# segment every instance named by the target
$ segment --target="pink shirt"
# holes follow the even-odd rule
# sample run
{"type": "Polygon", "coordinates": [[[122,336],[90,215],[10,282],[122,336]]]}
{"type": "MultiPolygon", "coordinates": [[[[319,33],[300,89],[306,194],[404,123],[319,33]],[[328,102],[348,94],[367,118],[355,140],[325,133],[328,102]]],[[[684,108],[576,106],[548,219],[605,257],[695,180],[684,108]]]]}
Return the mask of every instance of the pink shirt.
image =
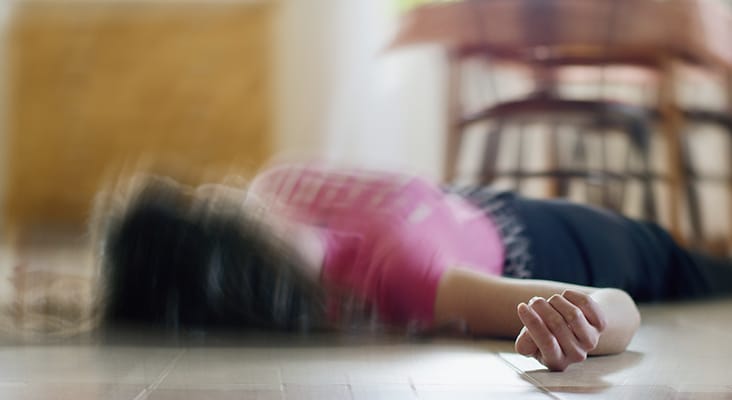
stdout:
{"type": "Polygon", "coordinates": [[[435,300],[440,279],[448,267],[461,266],[494,275],[502,273],[504,251],[500,237],[493,223],[483,212],[456,195],[444,194],[438,187],[419,177],[373,171],[335,169],[316,164],[282,166],[266,171],[257,177],[251,188],[276,212],[303,223],[321,228],[325,256],[320,277],[324,283],[349,290],[374,305],[382,320],[392,323],[416,322],[430,324],[433,318],[435,300]]]}

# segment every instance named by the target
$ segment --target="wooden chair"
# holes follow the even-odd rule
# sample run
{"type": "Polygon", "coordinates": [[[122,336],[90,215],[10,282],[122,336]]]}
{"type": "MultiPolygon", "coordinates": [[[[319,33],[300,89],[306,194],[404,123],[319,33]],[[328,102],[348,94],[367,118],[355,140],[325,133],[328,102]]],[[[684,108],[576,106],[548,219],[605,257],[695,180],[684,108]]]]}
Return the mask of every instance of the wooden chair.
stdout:
{"type": "MultiPolygon", "coordinates": [[[[653,176],[640,167],[642,179],[660,179],[668,185],[669,208],[667,226],[677,238],[681,240],[682,193],[690,193],[681,135],[687,118],[696,118],[698,112],[682,109],[675,90],[680,64],[690,64],[729,74],[732,68],[732,15],[720,5],[695,0],[661,2],[626,0],[573,1],[569,0],[466,0],[422,7],[408,14],[391,47],[424,42],[443,43],[448,53],[448,100],[444,179],[454,180],[464,130],[473,117],[466,115],[462,103],[461,67],[468,60],[478,58],[492,62],[505,60],[530,66],[536,87],[534,94],[506,105],[494,104],[478,115],[500,121],[499,114],[506,113],[513,118],[536,106],[563,113],[567,107],[586,114],[597,112],[601,122],[604,110],[613,106],[600,97],[582,105],[563,98],[556,89],[561,84],[558,71],[568,66],[590,66],[627,65],[641,67],[653,71],[657,78],[655,103],[635,105],[661,127],[660,132],[667,143],[665,159],[666,173],[653,176]]],[[[482,180],[490,180],[491,150],[488,150],[482,180]]],[[[647,155],[648,148],[633,149],[647,155]]],[[[732,82],[728,91],[732,98],[732,82]]],[[[551,169],[559,173],[559,165],[551,169]]]]}
{"type": "Polygon", "coordinates": [[[462,122],[463,131],[473,124],[489,120],[493,121],[485,141],[480,169],[477,175],[478,184],[488,185],[503,177],[513,180],[513,189],[520,192],[524,180],[528,178],[543,178],[549,180],[547,197],[569,197],[569,181],[579,179],[584,182],[588,202],[621,212],[625,210],[627,184],[632,180],[640,183],[642,190],[642,204],[640,216],[654,221],[658,218],[653,184],[661,177],[653,173],[650,164],[650,119],[645,109],[617,103],[587,100],[571,100],[536,96],[530,98],[501,103],[477,114],[465,118],[462,122]],[[525,135],[522,128],[527,120],[538,121],[544,124],[543,132],[549,136],[547,152],[549,163],[542,171],[530,171],[524,164],[523,158],[525,135]],[[611,132],[624,136],[627,146],[624,156],[624,163],[621,170],[610,169],[606,148],[601,149],[599,163],[590,163],[587,157],[588,138],[592,137],[603,144],[611,132]],[[503,171],[498,164],[498,154],[505,136],[512,131],[518,144],[513,169],[503,171]],[[571,157],[560,157],[559,126],[568,126],[574,129],[574,147],[571,157]],[[517,130],[507,129],[511,126],[518,126],[517,130]]]}
{"type": "MultiPolygon", "coordinates": [[[[709,237],[707,233],[708,229],[705,225],[705,211],[702,205],[702,197],[699,190],[700,186],[711,184],[724,187],[727,193],[729,207],[728,212],[732,218],[732,113],[697,110],[685,111],[685,120],[699,124],[709,124],[718,127],[726,135],[727,147],[724,149],[726,164],[719,167],[726,167],[727,173],[703,173],[698,170],[698,162],[694,159],[691,149],[691,142],[694,137],[694,130],[688,130],[684,132],[682,143],[682,156],[681,165],[687,178],[685,187],[684,187],[691,233],[688,242],[691,246],[721,255],[726,255],[732,246],[728,243],[721,243],[717,238],[709,237]]],[[[728,229],[732,231],[732,219],[728,224],[728,229]]],[[[732,233],[728,231],[728,235],[732,236],[732,233]]]]}

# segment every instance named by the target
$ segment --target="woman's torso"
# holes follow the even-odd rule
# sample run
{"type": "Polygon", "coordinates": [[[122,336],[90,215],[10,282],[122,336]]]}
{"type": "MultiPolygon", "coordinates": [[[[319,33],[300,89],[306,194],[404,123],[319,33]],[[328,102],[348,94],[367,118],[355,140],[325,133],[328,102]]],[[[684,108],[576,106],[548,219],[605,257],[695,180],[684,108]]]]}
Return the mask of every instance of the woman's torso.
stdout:
{"type": "Polygon", "coordinates": [[[414,321],[431,324],[438,283],[445,271],[452,266],[461,266],[496,275],[502,272],[504,252],[497,229],[483,212],[456,195],[443,193],[438,187],[419,177],[392,173],[337,169],[317,164],[283,165],[266,171],[255,179],[251,190],[264,201],[272,212],[314,228],[324,245],[324,258],[320,276],[325,285],[349,291],[374,305],[381,319],[395,323],[414,321]]]}

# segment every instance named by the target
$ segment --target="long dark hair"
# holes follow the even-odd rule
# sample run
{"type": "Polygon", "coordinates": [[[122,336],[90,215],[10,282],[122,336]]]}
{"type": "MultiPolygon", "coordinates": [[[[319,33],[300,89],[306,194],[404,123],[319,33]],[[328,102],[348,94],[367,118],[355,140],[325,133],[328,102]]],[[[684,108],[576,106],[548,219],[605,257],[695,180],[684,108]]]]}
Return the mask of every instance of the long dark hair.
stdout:
{"type": "Polygon", "coordinates": [[[282,241],[258,219],[251,216],[235,202],[193,199],[183,186],[166,179],[148,179],[127,203],[120,215],[110,216],[104,229],[100,246],[106,320],[113,322],[155,324],[174,329],[219,327],[293,330],[325,327],[325,295],[318,285],[305,275],[302,260],[289,244],[282,241]]]}

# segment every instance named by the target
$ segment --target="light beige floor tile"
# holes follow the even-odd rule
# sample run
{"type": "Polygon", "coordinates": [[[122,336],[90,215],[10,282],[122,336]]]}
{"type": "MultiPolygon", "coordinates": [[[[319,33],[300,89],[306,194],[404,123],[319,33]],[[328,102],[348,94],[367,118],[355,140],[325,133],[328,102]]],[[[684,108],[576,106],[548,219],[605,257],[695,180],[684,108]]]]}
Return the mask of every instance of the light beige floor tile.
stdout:
{"type": "Polygon", "coordinates": [[[419,399],[437,400],[438,399],[464,400],[479,399],[497,399],[542,400],[551,399],[552,396],[536,388],[529,386],[525,387],[496,385],[482,386],[440,385],[419,385],[415,388],[419,399]]]}
{"type": "Polygon", "coordinates": [[[732,400],[732,395],[729,391],[719,392],[714,392],[705,391],[701,392],[682,392],[678,393],[676,399],[679,400],[732,400]]]}
{"type": "Polygon", "coordinates": [[[150,383],[156,380],[164,369],[181,350],[167,349],[101,347],[93,345],[87,346],[44,346],[0,347],[0,382],[62,383],[67,382],[98,383],[121,383],[125,384],[150,383]]]}
{"type": "Polygon", "coordinates": [[[286,363],[281,367],[281,379],[284,384],[321,385],[344,385],[348,384],[346,364],[338,362],[318,361],[310,363],[306,362],[286,363]]]}
{"type": "Polygon", "coordinates": [[[526,381],[522,380],[515,370],[494,354],[483,351],[467,350],[455,350],[426,353],[420,361],[410,366],[410,376],[414,385],[425,385],[429,384],[440,385],[498,385],[531,386],[526,381]]]}
{"type": "Polygon", "coordinates": [[[726,385],[711,385],[689,384],[679,385],[675,388],[680,392],[684,393],[723,393],[729,396],[732,396],[732,379],[730,379],[730,383],[726,385]]]}
{"type": "Polygon", "coordinates": [[[346,371],[348,380],[351,385],[379,385],[390,384],[399,385],[410,384],[411,380],[409,376],[409,370],[397,362],[371,362],[367,363],[359,363],[352,366],[346,371]]]}
{"type": "MultiPolygon", "coordinates": [[[[611,356],[590,358],[581,364],[574,364],[562,373],[548,371],[545,367],[533,359],[522,356],[515,353],[501,353],[500,356],[519,370],[524,372],[524,378],[541,386],[549,388],[556,387],[572,386],[581,388],[586,387],[592,388],[619,385],[627,383],[627,376],[626,371],[638,365],[643,355],[637,352],[627,352],[611,356]]],[[[668,379],[658,379],[663,381],[668,379]]]]}
{"type": "Polygon", "coordinates": [[[354,400],[404,400],[417,399],[417,395],[411,385],[407,384],[351,384],[350,387],[352,396],[354,400]]]}
{"type": "Polygon", "coordinates": [[[625,353],[612,356],[590,358],[584,363],[571,366],[567,371],[560,373],[549,372],[535,361],[512,353],[501,353],[501,357],[525,374],[526,379],[554,393],[576,393],[586,395],[597,392],[597,397],[615,396],[637,398],[672,398],[681,392],[702,396],[706,392],[715,397],[718,388],[728,389],[732,379],[728,360],[732,359],[732,346],[728,345],[731,336],[727,328],[732,328],[732,300],[718,300],[717,301],[647,306],[642,307],[643,325],[625,353]]]}
{"type": "Polygon", "coordinates": [[[243,389],[159,389],[152,392],[146,400],[280,400],[284,398],[284,393],[280,390],[271,390],[243,389]]]}
{"type": "Polygon", "coordinates": [[[289,400],[342,400],[353,399],[348,385],[296,385],[285,385],[285,398],[289,400]]]}
{"type": "Polygon", "coordinates": [[[132,400],[145,389],[145,385],[94,384],[86,383],[69,383],[65,384],[36,384],[0,385],[0,399],[7,400],[132,400]]]}
{"type": "Polygon", "coordinates": [[[279,367],[270,363],[262,363],[246,358],[248,352],[245,348],[241,350],[231,349],[229,355],[224,357],[219,353],[208,354],[202,349],[196,349],[187,352],[178,360],[170,371],[160,382],[159,389],[185,389],[202,388],[207,389],[224,386],[229,387],[239,385],[259,385],[259,389],[279,388],[281,384],[281,377],[279,367]]]}
{"type": "Polygon", "coordinates": [[[578,400],[590,398],[605,399],[612,400],[616,399],[631,400],[676,400],[679,394],[672,388],[667,386],[645,385],[621,385],[616,386],[597,388],[572,386],[552,388],[552,394],[560,399],[569,400],[578,400]]]}

